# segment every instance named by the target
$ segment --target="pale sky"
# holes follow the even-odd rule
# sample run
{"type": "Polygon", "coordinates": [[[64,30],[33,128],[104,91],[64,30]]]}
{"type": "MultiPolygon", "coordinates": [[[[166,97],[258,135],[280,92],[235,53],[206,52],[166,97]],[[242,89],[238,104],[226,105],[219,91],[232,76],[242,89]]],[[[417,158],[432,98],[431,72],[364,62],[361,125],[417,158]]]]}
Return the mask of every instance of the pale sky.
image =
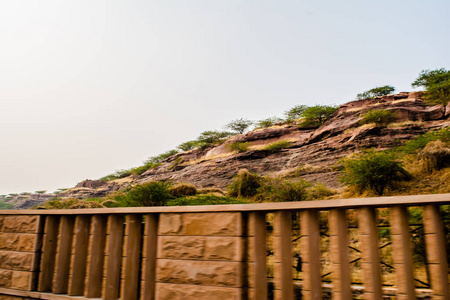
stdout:
{"type": "Polygon", "coordinates": [[[137,0],[115,0],[0,1],[0,194],[26,192],[71,187],[85,179],[97,179],[118,170],[138,166],[147,158],[174,148],[181,143],[195,138],[204,130],[219,130],[232,119],[243,118],[257,120],[279,115],[295,105],[340,104],[353,100],[356,94],[377,86],[389,84],[401,91],[411,91],[410,85],[422,69],[450,68],[450,0],[401,0],[303,1],[167,0],[163,1],[137,0]]]}

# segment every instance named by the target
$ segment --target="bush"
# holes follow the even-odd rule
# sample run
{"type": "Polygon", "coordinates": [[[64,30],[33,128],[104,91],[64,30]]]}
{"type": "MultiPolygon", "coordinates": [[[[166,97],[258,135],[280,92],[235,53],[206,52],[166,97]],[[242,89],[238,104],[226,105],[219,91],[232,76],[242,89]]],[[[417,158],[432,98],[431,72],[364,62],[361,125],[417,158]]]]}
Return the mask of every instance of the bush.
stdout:
{"type": "Polygon", "coordinates": [[[347,185],[359,188],[360,192],[369,188],[379,196],[383,195],[385,188],[392,185],[394,182],[409,179],[409,175],[403,167],[401,162],[396,158],[395,153],[391,152],[379,152],[372,150],[363,153],[352,158],[348,158],[341,161],[344,167],[344,173],[341,178],[341,181],[347,185]]]}
{"type": "Polygon", "coordinates": [[[450,165],[450,147],[442,141],[438,140],[429,142],[421,152],[419,152],[418,157],[419,161],[422,161],[423,167],[427,172],[431,172],[435,170],[439,170],[446,167],[450,165]]]}
{"type": "Polygon", "coordinates": [[[307,182],[303,180],[296,182],[289,182],[281,179],[271,178],[267,178],[263,185],[258,189],[256,197],[254,198],[256,201],[277,202],[289,202],[302,201],[308,199],[308,192],[307,188],[311,185],[307,182]]]}
{"type": "Polygon", "coordinates": [[[310,188],[309,190],[309,194],[308,199],[315,200],[319,200],[324,199],[337,193],[333,190],[324,186],[323,184],[317,184],[310,188]]]}
{"type": "Polygon", "coordinates": [[[424,96],[427,102],[434,105],[442,105],[444,108],[444,117],[445,113],[446,106],[450,101],[450,70],[446,70],[444,67],[440,69],[432,70],[422,70],[417,79],[412,83],[412,87],[423,87],[426,89],[426,93],[424,96]]]}
{"type": "Polygon", "coordinates": [[[194,185],[186,183],[182,183],[170,188],[169,189],[169,194],[174,197],[177,198],[178,198],[186,196],[192,196],[197,194],[197,189],[194,185]]]}
{"type": "Polygon", "coordinates": [[[167,201],[166,206],[178,206],[199,205],[209,205],[232,204],[241,204],[248,203],[243,201],[227,197],[212,195],[201,195],[193,197],[186,197],[174,199],[167,201]]]}
{"type": "Polygon", "coordinates": [[[122,192],[117,194],[113,199],[115,201],[121,206],[133,207],[140,206],[163,206],[167,200],[174,198],[169,194],[170,183],[162,181],[153,181],[143,184],[134,186],[122,192]]]}
{"type": "Polygon", "coordinates": [[[302,115],[303,119],[303,122],[299,125],[303,127],[309,126],[314,127],[318,127],[322,125],[325,121],[331,117],[334,112],[339,108],[335,106],[318,105],[317,105],[310,107],[306,108],[302,115]]]}
{"type": "Polygon", "coordinates": [[[7,209],[13,209],[14,206],[12,205],[14,204],[6,203],[7,202],[0,201],[0,210],[7,209]]]}
{"type": "Polygon", "coordinates": [[[361,124],[366,124],[375,123],[377,127],[378,126],[384,126],[388,124],[393,122],[395,119],[395,113],[390,110],[386,110],[380,109],[378,110],[370,110],[368,111],[362,115],[361,124]]]}
{"type": "Polygon", "coordinates": [[[416,153],[420,150],[424,148],[429,142],[439,140],[445,143],[450,143],[450,128],[444,128],[442,129],[428,132],[424,134],[418,136],[412,140],[408,141],[403,145],[398,148],[398,152],[399,151],[406,154],[411,154],[416,153]]]}
{"type": "Polygon", "coordinates": [[[266,128],[271,127],[282,121],[281,119],[276,117],[271,117],[273,118],[268,118],[261,120],[257,121],[256,124],[256,128],[266,128]]]}
{"type": "Polygon", "coordinates": [[[285,112],[286,120],[291,121],[296,119],[300,119],[302,117],[304,112],[307,108],[307,106],[305,105],[299,105],[292,108],[285,112]]]}
{"type": "Polygon", "coordinates": [[[181,144],[177,147],[179,149],[183,151],[189,151],[194,149],[200,146],[200,143],[196,140],[191,140],[193,141],[188,141],[181,144]]]}
{"type": "Polygon", "coordinates": [[[258,189],[262,184],[262,180],[263,181],[262,177],[254,173],[250,172],[246,169],[239,170],[237,175],[232,182],[228,187],[228,195],[232,197],[251,197],[257,195],[258,189]]]}
{"type": "Polygon", "coordinates": [[[247,151],[249,146],[248,147],[248,142],[234,142],[228,145],[228,146],[230,150],[239,152],[239,153],[247,151]]]}
{"type": "Polygon", "coordinates": [[[393,93],[395,90],[395,88],[389,85],[385,85],[387,86],[376,87],[367,91],[357,94],[356,99],[359,100],[374,98],[374,97],[387,95],[393,93]]]}
{"type": "Polygon", "coordinates": [[[58,199],[54,199],[45,202],[35,208],[42,209],[73,209],[96,208],[104,208],[104,206],[97,201],[93,199],[88,199],[84,200],[78,199],[68,199],[62,200],[58,199]]]}
{"type": "Polygon", "coordinates": [[[282,140],[270,144],[264,147],[264,150],[271,152],[269,153],[274,153],[286,148],[289,148],[291,145],[290,141],[282,140]]]}
{"type": "Polygon", "coordinates": [[[206,131],[201,133],[197,140],[199,144],[205,146],[210,145],[216,143],[220,143],[225,139],[233,135],[233,134],[229,132],[213,131],[206,131]]]}
{"type": "Polygon", "coordinates": [[[249,128],[253,125],[253,121],[241,118],[242,119],[237,119],[232,121],[226,125],[225,124],[225,128],[229,129],[239,134],[243,134],[249,128]]]}

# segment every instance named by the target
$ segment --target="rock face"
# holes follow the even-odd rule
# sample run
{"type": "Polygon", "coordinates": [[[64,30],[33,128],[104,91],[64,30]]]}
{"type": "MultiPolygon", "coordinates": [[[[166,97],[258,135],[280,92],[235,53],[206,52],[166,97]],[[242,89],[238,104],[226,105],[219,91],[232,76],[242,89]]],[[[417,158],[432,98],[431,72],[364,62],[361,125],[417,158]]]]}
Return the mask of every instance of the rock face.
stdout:
{"type": "Polygon", "coordinates": [[[341,105],[331,118],[319,128],[300,128],[296,125],[284,125],[255,130],[244,134],[232,136],[221,145],[203,149],[199,149],[177,154],[164,160],[161,165],[144,173],[138,177],[131,177],[106,183],[99,181],[87,180],[80,183],[73,189],[63,192],[58,196],[83,198],[92,197],[100,197],[135,183],[141,183],[157,180],[168,180],[191,183],[200,188],[214,187],[225,188],[240,169],[244,168],[262,175],[283,175],[295,173],[305,180],[322,183],[331,188],[339,188],[338,172],[334,166],[342,158],[348,155],[368,148],[387,149],[397,146],[429,130],[450,126],[449,115],[450,107],[446,108],[445,115],[443,106],[429,106],[421,100],[422,92],[405,93],[355,101],[341,105]],[[360,121],[364,113],[375,108],[393,111],[395,116],[395,122],[386,127],[377,127],[372,124],[361,126],[360,121]],[[273,153],[264,149],[265,146],[276,141],[290,141],[290,147],[273,153]],[[234,142],[246,142],[249,146],[249,150],[241,153],[231,150],[229,145],[234,142]]]}

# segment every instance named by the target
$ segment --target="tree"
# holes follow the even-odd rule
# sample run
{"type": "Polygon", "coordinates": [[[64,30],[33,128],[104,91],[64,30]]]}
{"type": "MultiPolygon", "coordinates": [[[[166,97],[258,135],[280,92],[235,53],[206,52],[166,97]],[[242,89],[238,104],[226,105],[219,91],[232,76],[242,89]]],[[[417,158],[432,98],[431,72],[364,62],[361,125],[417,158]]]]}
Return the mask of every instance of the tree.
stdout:
{"type": "Polygon", "coordinates": [[[209,145],[215,143],[221,142],[222,141],[233,134],[229,132],[213,131],[206,131],[201,133],[197,140],[200,143],[204,145],[209,145]]]}
{"type": "Polygon", "coordinates": [[[301,124],[303,126],[311,126],[316,127],[320,126],[336,111],[338,107],[337,106],[315,105],[316,106],[307,107],[304,111],[302,115],[302,116],[304,120],[301,124]]]}
{"type": "Polygon", "coordinates": [[[304,112],[307,108],[307,106],[305,105],[298,105],[294,107],[285,112],[286,119],[289,121],[301,118],[304,112]]]}
{"type": "Polygon", "coordinates": [[[241,118],[232,121],[226,125],[225,124],[225,128],[229,129],[238,133],[239,134],[243,134],[249,127],[253,125],[253,121],[241,118]]]}
{"type": "Polygon", "coordinates": [[[379,196],[383,195],[385,188],[393,183],[393,182],[408,179],[410,176],[403,167],[401,162],[396,157],[394,153],[370,150],[363,153],[352,158],[348,158],[341,161],[344,167],[344,172],[340,181],[348,185],[358,187],[362,191],[368,188],[372,190],[379,196]]]}
{"type": "Polygon", "coordinates": [[[422,70],[418,77],[412,84],[412,88],[419,87],[424,87],[426,90],[424,97],[427,102],[431,104],[438,105],[442,105],[444,109],[444,116],[445,116],[447,104],[450,102],[450,70],[446,70],[444,67],[440,69],[432,70],[422,70]]]}
{"type": "Polygon", "coordinates": [[[359,100],[374,98],[375,97],[387,95],[393,93],[395,90],[394,86],[386,85],[385,86],[377,87],[374,88],[364,92],[357,94],[356,98],[359,100]]]}
{"type": "Polygon", "coordinates": [[[199,142],[195,140],[191,140],[193,141],[188,141],[183,143],[176,147],[179,149],[183,151],[189,151],[194,149],[198,147],[199,146],[199,142]]]}

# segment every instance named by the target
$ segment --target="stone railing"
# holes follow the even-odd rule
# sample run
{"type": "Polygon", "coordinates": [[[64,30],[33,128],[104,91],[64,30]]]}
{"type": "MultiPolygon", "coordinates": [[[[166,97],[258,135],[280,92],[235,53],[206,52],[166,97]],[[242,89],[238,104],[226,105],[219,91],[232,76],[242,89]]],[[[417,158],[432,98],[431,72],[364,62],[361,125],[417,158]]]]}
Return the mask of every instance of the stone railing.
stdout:
{"type": "Polygon", "coordinates": [[[450,204],[450,194],[413,196],[236,205],[68,210],[42,210],[0,211],[0,299],[197,299],[266,299],[272,296],[276,299],[294,299],[300,292],[303,299],[322,299],[331,294],[334,299],[353,299],[357,290],[366,299],[381,299],[388,291],[399,299],[412,299],[427,294],[434,299],[450,299],[447,257],[449,220],[443,220],[441,206],[450,204]],[[416,285],[408,210],[411,206],[424,213],[420,222],[424,233],[428,287],[419,290],[416,285]],[[387,219],[390,232],[392,264],[395,282],[389,289],[383,285],[380,259],[379,216],[387,219]],[[350,259],[349,246],[353,239],[358,239],[359,266],[355,266],[350,259]],[[358,285],[351,280],[355,268],[361,271],[362,282],[358,285]],[[350,239],[348,221],[355,222],[352,233],[350,239]],[[326,248],[321,229],[326,224],[326,248]],[[327,267],[323,260],[324,252],[330,257],[327,267]],[[325,275],[331,277],[331,283],[325,281],[325,275]],[[324,274],[324,268],[328,268],[332,271],[324,274]],[[298,258],[303,262],[298,269],[298,258]],[[294,247],[294,240],[301,242],[294,247]],[[268,279],[268,272],[274,276],[268,279]]]}

